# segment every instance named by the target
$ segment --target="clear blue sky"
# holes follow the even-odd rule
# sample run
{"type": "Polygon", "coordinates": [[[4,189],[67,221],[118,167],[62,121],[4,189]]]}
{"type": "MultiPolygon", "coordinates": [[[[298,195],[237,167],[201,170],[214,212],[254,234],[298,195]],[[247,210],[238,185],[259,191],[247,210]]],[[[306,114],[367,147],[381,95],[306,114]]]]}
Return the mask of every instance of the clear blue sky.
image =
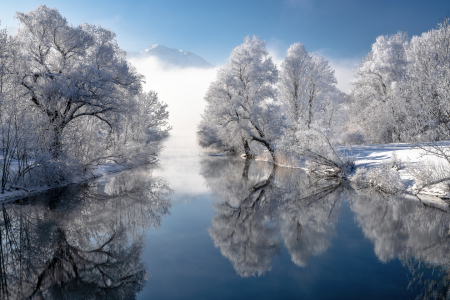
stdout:
{"type": "Polygon", "coordinates": [[[142,51],[150,45],[156,43],[193,52],[214,64],[223,64],[234,47],[240,44],[245,36],[254,34],[267,41],[269,46],[276,49],[283,55],[290,44],[298,41],[304,43],[308,51],[320,51],[334,58],[361,58],[367,54],[376,37],[383,34],[393,34],[399,31],[406,31],[410,36],[420,34],[436,26],[450,10],[450,0],[379,0],[375,1],[339,0],[233,0],[222,1],[212,0],[189,1],[185,0],[120,1],[116,0],[83,0],[71,1],[53,0],[45,1],[25,0],[15,1],[1,0],[0,9],[1,26],[14,27],[18,22],[13,18],[16,11],[28,11],[41,4],[57,8],[70,23],[77,25],[83,22],[100,25],[116,32],[120,47],[129,51],[142,51]]]}

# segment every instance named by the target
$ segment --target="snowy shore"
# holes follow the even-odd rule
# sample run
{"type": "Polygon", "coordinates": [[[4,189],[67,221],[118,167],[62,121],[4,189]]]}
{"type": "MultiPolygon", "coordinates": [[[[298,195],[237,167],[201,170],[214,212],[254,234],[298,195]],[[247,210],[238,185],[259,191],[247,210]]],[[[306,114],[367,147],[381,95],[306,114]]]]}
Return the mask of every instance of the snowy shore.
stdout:
{"type": "MultiPolygon", "coordinates": [[[[383,164],[390,166],[395,162],[399,168],[392,168],[392,172],[397,172],[400,177],[404,192],[404,197],[409,199],[418,200],[427,205],[431,205],[447,211],[449,207],[447,200],[449,197],[449,188],[447,184],[438,184],[423,188],[419,187],[418,181],[411,172],[412,169],[418,168],[418,164],[431,164],[441,163],[445,167],[447,163],[432,155],[426,155],[425,151],[415,147],[411,144],[405,143],[394,143],[390,144],[381,144],[354,146],[347,148],[343,148],[339,149],[341,153],[348,152],[350,157],[354,158],[355,167],[350,175],[354,175],[358,169],[363,168],[368,170],[376,168],[380,168],[383,164]]],[[[440,144],[448,146],[448,142],[441,142],[440,144]]]]}
{"type": "MultiPolygon", "coordinates": [[[[339,149],[341,153],[348,152],[355,162],[355,168],[352,173],[353,175],[358,168],[365,167],[363,168],[370,169],[379,167],[383,164],[388,164],[395,160],[402,166],[397,171],[407,192],[414,193],[418,190],[416,179],[413,175],[408,172],[408,167],[412,168],[421,162],[434,163],[439,162],[439,158],[426,154],[423,150],[412,147],[412,144],[402,143],[394,143],[390,144],[382,144],[355,146],[348,148],[343,148],[339,149]]],[[[444,190],[442,186],[437,185],[422,189],[421,194],[433,195],[434,196],[443,197],[447,196],[448,192],[444,190]]]]}
{"type": "MultiPolygon", "coordinates": [[[[343,157],[348,157],[355,165],[352,171],[346,176],[352,181],[355,174],[363,169],[367,172],[387,165],[391,172],[395,172],[399,175],[402,187],[405,197],[418,200],[417,195],[420,196],[421,201],[435,205],[448,207],[446,199],[450,198],[450,187],[445,183],[438,184],[423,188],[420,188],[417,179],[411,171],[419,168],[419,164],[428,164],[433,165],[441,163],[444,169],[448,163],[435,156],[426,154],[425,151],[408,143],[392,143],[390,144],[356,145],[348,147],[337,147],[337,152],[343,157]],[[393,164],[397,166],[391,168],[393,164]]],[[[439,142],[439,145],[448,147],[450,142],[439,142]]],[[[278,165],[282,167],[293,167],[284,165],[278,165]]]]}
{"type": "MultiPolygon", "coordinates": [[[[413,148],[411,144],[401,143],[394,143],[392,144],[382,144],[366,145],[346,147],[339,147],[338,150],[343,156],[348,156],[354,160],[355,167],[349,176],[350,178],[356,173],[358,169],[364,168],[367,170],[378,168],[385,164],[391,164],[394,159],[401,167],[392,171],[397,172],[401,179],[407,197],[417,199],[415,195],[419,190],[416,178],[411,174],[409,169],[413,168],[421,162],[425,162],[434,163],[440,160],[433,156],[425,155],[424,151],[417,148],[413,148]]],[[[448,198],[449,192],[445,185],[441,184],[428,187],[421,190],[419,194],[421,200],[441,206],[447,203],[443,199],[448,198]]],[[[111,163],[112,164],[104,164],[95,168],[92,172],[87,173],[85,177],[74,180],[70,184],[76,184],[126,170],[130,168],[111,163]]],[[[36,187],[34,188],[5,191],[5,193],[0,195],[0,203],[40,193],[55,187],[36,187]]]]}
{"type": "MultiPolygon", "coordinates": [[[[62,187],[74,184],[79,184],[87,181],[94,180],[98,178],[103,177],[116,173],[130,169],[129,167],[124,166],[111,163],[109,164],[107,163],[102,165],[98,166],[93,170],[82,177],[76,178],[70,182],[64,185],[59,186],[62,187]]],[[[42,187],[20,188],[15,189],[13,188],[0,194],[0,203],[12,201],[18,199],[35,195],[58,187],[52,186],[53,187],[43,186],[42,187]]]]}

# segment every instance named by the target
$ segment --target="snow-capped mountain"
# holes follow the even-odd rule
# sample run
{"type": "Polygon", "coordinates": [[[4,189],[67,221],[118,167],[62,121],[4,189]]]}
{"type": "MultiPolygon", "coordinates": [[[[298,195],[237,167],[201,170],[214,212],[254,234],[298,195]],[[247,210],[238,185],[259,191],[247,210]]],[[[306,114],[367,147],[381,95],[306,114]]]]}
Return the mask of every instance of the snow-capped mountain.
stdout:
{"type": "Polygon", "coordinates": [[[204,59],[196,54],[178,49],[169,48],[165,46],[157,44],[154,44],[145,50],[139,53],[128,53],[128,56],[132,58],[142,58],[152,56],[157,58],[167,67],[175,66],[185,68],[189,67],[204,68],[211,68],[214,66],[208,62],[204,59]]]}

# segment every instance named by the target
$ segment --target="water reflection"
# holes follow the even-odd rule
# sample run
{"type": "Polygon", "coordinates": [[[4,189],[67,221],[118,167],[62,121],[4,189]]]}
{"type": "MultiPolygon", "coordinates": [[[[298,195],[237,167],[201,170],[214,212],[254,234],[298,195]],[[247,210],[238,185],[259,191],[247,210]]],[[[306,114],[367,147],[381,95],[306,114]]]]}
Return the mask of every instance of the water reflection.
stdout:
{"type": "Polygon", "coordinates": [[[354,197],[350,198],[351,208],[355,215],[355,219],[362,229],[365,236],[373,242],[375,254],[383,262],[388,262],[394,259],[398,259],[406,266],[410,273],[410,288],[417,290],[421,298],[428,299],[448,299],[450,286],[450,216],[449,212],[434,208],[426,207],[416,202],[396,197],[388,197],[364,190],[355,191],[354,197]]]}
{"type": "Polygon", "coordinates": [[[297,266],[306,267],[312,256],[318,256],[326,252],[330,247],[336,232],[339,211],[343,201],[347,202],[354,216],[355,221],[365,237],[373,243],[375,256],[383,263],[398,259],[408,271],[411,289],[418,293],[418,298],[431,299],[447,299],[450,294],[450,213],[444,210],[422,206],[419,202],[383,194],[367,189],[353,189],[349,186],[338,181],[325,181],[311,177],[301,170],[278,168],[270,164],[226,158],[205,158],[202,162],[202,173],[214,199],[214,214],[209,232],[215,246],[219,248],[223,256],[230,260],[238,275],[245,277],[263,274],[270,270],[273,258],[281,252],[283,245],[287,248],[292,260],[297,266]]]}
{"type": "Polygon", "coordinates": [[[280,168],[265,163],[246,161],[238,159],[215,159],[202,160],[202,173],[215,200],[215,213],[209,233],[216,246],[220,248],[222,254],[230,260],[239,275],[245,277],[255,275],[261,275],[271,269],[271,259],[280,253],[283,241],[290,254],[293,262],[299,266],[306,266],[312,255],[319,255],[327,250],[335,233],[335,226],[340,203],[339,181],[328,181],[314,180],[301,170],[280,168]]]}
{"type": "MultiPolygon", "coordinates": [[[[450,286],[449,258],[450,213],[423,206],[419,203],[385,195],[366,189],[354,189],[338,181],[319,180],[300,170],[280,168],[265,163],[232,158],[208,157],[201,161],[201,172],[214,199],[214,213],[210,227],[211,216],[206,208],[200,216],[198,208],[209,203],[209,198],[193,207],[186,204],[172,208],[168,196],[169,189],[163,181],[153,178],[145,171],[127,172],[86,187],[73,187],[2,206],[0,213],[0,299],[82,299],[101,298],[122,299],[135,298],[146,282],[149,275],[142,258],[144,234],[151,240],[154,265],[146,258],[156,276],[148,285],[159,298],[187,297],[190,288],[199,294],[192,293],[192,298],[213,298],[239,290],[244,282],[262,294],[277,295],[280,286],[275,284],[262,287],[265,283],[278,281],[289,286],[291,298],[301,295],[324,296],[316,291],[327,284],[333,290],[342,285],[341,293],[352,296],[375,284],[389,296],[391,283],[388,278],[386,285],[378,276],[384,276],[396,268],[395,274],[401,277],[407,271],[411,289],[422,299],[447,299],[450,286]],[[213,248],[207,233],[199,223],[209,227],[209,235],[224,257],[228,259],[238,275],[232,270],[232,279],[215,259],[220,255],[218,250],[213,248]],[[164,221],[165,230],[154,235],[148,234],[147,229],[161,226],[162,217],[168,214],[170,209],[175,216],[164,221]],[[284,273],[272,272],[263,278],[243,281],[239,278],[267,274],[276,263],[284,273]],[[171,293],[166,291],[180,282],[185,282],[181,292],[171,293]],[[273,259],[282,252],[288,254],[293,263],[273,259]],[[227,281],[226,288],[203,288],[218,285],[217,281],[227,281]],[[201,222],[192,225],[193,221],[202,218],[201,222]],[[357,261],[354,257],[363,258],[364,262],[357,261]],[[348,242],[350,247],[341,246],[348,242]],[[358,264],[365,266],[362,271],[358,264]]],[[[401,296],[407,284],[405,276],[399,288],[398,282],[395,290],[401,296]]],[[[231,265],[226,262],[224,268],[231,265]]]]}
{"type": "Polygon", "coordinates": [[[146,282],[148,275],[145,265],[141,260],[144,230],[151,226],[160,227],[161,217],[169,213],[170,203],[167,196],[170,190],[162,181],[154,178],[146,171],[126,172],[92,186],[75,186],[3,205],[0,217],[0,299],[127,299],[134,298],[146,282]]]}

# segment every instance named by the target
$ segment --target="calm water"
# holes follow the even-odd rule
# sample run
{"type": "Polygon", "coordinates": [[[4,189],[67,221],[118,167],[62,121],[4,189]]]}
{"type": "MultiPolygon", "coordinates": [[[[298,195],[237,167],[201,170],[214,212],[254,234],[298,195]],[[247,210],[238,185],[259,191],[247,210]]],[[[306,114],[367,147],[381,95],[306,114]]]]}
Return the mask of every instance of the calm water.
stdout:
{"type": "Polygon", "coordinates": [[[317,180],[298,170],[277,168],[262,162],[246,162],[242,159],[201,155],[196,147],[181,138],[172,138],[162,158],[162,169],[155,172],[147,169],[129,171],[82,186],[75,186],[20,200],[2,207],[1,218],[0,279],[1,299],[135,299],[409,299],[413,298],[446,299],[450,285],[449,258],[450,214],[436,209],[425,208],[412,201],[382,195],[367,189],[356,190],[342,182],[317,180]]]}

